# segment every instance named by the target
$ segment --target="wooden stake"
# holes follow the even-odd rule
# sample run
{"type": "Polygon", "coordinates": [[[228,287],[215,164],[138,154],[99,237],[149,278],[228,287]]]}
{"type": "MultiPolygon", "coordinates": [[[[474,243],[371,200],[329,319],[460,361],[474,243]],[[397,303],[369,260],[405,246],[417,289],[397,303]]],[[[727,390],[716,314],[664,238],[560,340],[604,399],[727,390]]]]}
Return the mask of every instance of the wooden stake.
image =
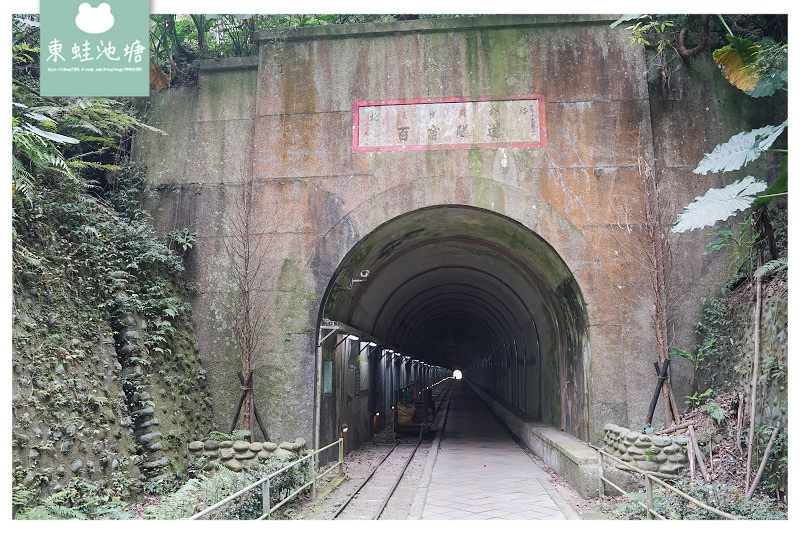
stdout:
{"type": "Polygon", "coordinates": [[[691,445],[694,449],[694,451],[698,460],[698,465],[702,475],[706,482],[710,482],[710,478],[706,469],[705,464],[705,458],[701,451],[695,434],[693,425],[689,425],[689,440],[691,445]]]}
{"type": "Polygon", "coordinates": [[[742,426],[744,410],[744,395],[740,392],[738,392],[738,398],[737,421],[735,437],[736,441],[736,445],[740,453],[743,454],[744,452],[741,445],[741,438],[742,426]]]}
{"type": "Polygon", "coordinates": [[[709,448],[709,475],[713,474],[713,439],[709,438],[708,444],[709,448]]]}
{"type": "Polygon", "coordinates": [[[776,437],[780,428],[780,424],[774,428],[767,446],[762,460],[757,473],[747,493],[747,499],[751,499],[763,474],[769,454],[773,446],[776,437]]]}
{"type": "MultiPolygon", "coordinates": [[[[665,381],[670,360],[666,359],[659,369],[657,361],[654,364],[659,370],[657,386],[650,404],[646,421],[647,424],[651,424],[658,399],[660,395],[665,381]]],[[[669,420],[665,420],[665,427],[669,422],[669,420]]]]}
{"type": "Polygon", "coordinates": [[[672,426],[666,429],[664,429],[654,432],[654,434],[666,434],[674,432],[679,430],[688,428],[691,422],[685,422],[680,424],[672,426]]]}
{"type": "MultiPolygon", "coordinates": [[[[752,375],[751,379],[750,410],[747,457],[745,476],[745,484],[746,492],[749,493],[749,488],[752,451],[754,438],[758,375],[760,352],[760,330],[761,314],[762,292],[762,281],[760,277],[756,281],[756,302],[754,314],[754,354],[752,375]]],[[[760,253],[759,255],[758,265],[761,266],[760,253]]]]}

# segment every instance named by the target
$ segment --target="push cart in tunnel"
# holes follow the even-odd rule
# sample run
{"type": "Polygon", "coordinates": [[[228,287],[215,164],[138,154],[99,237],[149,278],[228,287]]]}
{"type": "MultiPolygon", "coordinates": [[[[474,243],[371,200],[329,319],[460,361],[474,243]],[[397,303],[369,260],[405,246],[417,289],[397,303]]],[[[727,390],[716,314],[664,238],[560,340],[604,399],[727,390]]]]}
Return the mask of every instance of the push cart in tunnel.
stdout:
{"type": "Polygon", "coordinates": [[[417,394],[415,383],[413,383],[400,391],[399,400],[395,402],[394,415],[394,430],[396,435],[409,434],[428,434],[431,430],[435,413],[432,388],[427,388],[417,394]]]}

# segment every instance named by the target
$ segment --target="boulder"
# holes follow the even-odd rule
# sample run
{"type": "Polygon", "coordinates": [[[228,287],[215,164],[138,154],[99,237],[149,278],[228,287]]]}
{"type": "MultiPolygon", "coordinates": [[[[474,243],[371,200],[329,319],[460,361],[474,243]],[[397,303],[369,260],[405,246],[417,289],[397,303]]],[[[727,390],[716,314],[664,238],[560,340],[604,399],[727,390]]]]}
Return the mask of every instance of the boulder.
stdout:
{"type": "Polygon", "coordinates": [[[240,440],[239,441],[235,441],[233,444],[233,450],[236,452],[243,452],[249,450],[250,444],[248,441],[240,440]]]}
{"type": "Polygon", "coordinates": [[[290,459],[296,456],[290,451],[283,448],[278,448],[272,453],[273,457],[280,459],[290,459]]]}

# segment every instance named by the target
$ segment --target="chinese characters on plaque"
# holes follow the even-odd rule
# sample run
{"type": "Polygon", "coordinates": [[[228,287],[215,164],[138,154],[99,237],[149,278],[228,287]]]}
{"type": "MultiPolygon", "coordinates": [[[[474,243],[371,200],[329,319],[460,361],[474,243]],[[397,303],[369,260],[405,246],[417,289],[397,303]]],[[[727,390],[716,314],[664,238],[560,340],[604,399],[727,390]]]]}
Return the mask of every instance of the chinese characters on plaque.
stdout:
{"type": "Polygon", "coordinates": [[[498,99],[487,99],[473,100],[461,98],[376,102],[356,102],[354,106],[354,137],[353,148],[354,152],[435,149],[454,149],[478,147],[539,147],[547,145],[544,124],[544,103],[542,95],[522,95],[498,99]]]}

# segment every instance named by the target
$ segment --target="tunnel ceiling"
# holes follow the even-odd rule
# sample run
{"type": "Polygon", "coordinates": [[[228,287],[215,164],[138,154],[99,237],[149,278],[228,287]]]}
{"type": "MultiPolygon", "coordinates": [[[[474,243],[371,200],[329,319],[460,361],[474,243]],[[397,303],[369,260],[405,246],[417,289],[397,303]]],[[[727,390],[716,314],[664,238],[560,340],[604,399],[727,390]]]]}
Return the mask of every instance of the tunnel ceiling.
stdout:
{"type": "Polygon", "coordinates": [[[411,212],[385,223],[359,242],[344,259],[330,284],[323,314],[325,318],[352,326],[384,342],[391,347],[428,363],[453,369],[470,368],[489,358],[536,358],[545,350],[555,350],[558,339],[559,304],[557,290],[571,273],[549,244],[517,222],[492,212],[463,206],[440,206],[411,212]],[[360,282],[350,282],[367,269],[370,274],[360,282]]]}

